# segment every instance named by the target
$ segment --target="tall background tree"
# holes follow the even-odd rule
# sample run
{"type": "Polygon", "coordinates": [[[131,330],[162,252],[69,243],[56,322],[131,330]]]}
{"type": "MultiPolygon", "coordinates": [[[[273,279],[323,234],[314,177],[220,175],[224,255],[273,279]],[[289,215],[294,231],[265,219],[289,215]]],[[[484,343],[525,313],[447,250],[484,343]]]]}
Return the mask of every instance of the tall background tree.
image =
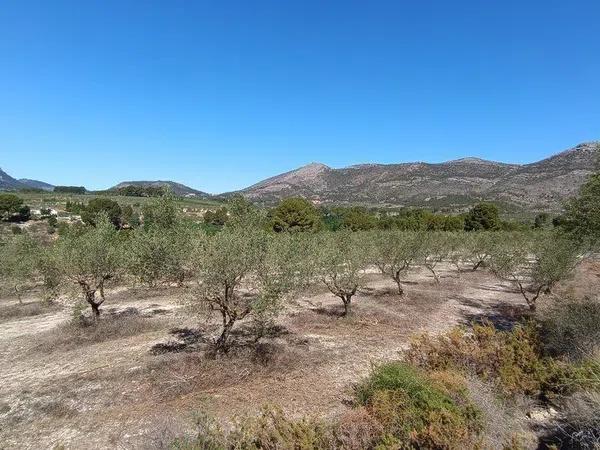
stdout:
{"type": "MultiPolygon", "coordinates": [[[[597,172],[591,175],[581,187],[577,196],[566,204],[566,211],[559,224],[575,238],[580,241],[586,240],[593,246],[597,248],[600,244],[600,169],[597,172]]],[[[600,153],[600,144],[597,145],[597,153],[600,153]]]]}
{"type": "Polygon", "coordinates": [[[99,198],[101,197],[90,200],[81,215],[83,222],[89,225],[95,226],[99,214],[105,215],[115,227],[121,227],[121,222],[122,210],[120,206],[116,201],[106,198],[99,198]]]}
{"type": "Polygon", "coordinates": [[[498,208],[492,203],[483,202],[474,206],[467,214],[465,218],[465,231],[495,230],[500,227],[500,222],[498,208]]]}
{"type": "Polygon", "coordinates": [[[26,205],[24,203],[23,199],[14,194],[0,193],[0,220],[15,221],[27,221],[30,217],[30,208],[26,205]]]}
{"type": "Polygon", "coordinates": [[[318,211],[311,202],[303,198],[297,197],[293,197],[282,200],[278,205],[271,213],[271,221],[273,230],[277,232],[294,232],[317,231],[322,227],[322,223],[320,215],[318,211]]]}

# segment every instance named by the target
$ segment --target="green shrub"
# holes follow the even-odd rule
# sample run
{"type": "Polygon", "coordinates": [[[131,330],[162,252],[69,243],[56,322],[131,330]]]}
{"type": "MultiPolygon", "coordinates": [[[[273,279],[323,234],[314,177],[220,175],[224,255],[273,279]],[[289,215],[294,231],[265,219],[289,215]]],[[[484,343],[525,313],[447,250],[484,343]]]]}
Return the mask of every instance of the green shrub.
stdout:
{"type": "Polygon", "coordinates": [[[384,446],[416,448],[466,448],[474,446],[479,440],[482,425],[480,413],[469,400],[463,378],[455,373],[440,372],[427,375],[403,362],[392,362],[375,367],[367,378],[355,387],[355,396],[358,403],[366,406],[371,414],[383,427],[386,436],[381,440],[384,446]]]}

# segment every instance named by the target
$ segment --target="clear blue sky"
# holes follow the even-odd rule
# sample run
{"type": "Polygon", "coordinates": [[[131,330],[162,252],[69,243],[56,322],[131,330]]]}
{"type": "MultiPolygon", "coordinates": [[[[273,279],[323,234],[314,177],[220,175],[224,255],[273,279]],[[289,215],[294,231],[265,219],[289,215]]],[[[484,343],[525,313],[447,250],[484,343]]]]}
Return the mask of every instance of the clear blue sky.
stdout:
{"type": "Polygon", "coordinates": [[[102,189],[125,179],[172,179],[209,192],[230,191],[315,160],[337,167],[364,162],[442,161],[469,155],[512,162],[531,162],[584,141],[600,139],[600,1],[576,1],[412,1],[242,0],[238,1],[4,0],[0,8],[0,166],[13,176],[35,178],[58,184],[79,184],[102,189]]]}

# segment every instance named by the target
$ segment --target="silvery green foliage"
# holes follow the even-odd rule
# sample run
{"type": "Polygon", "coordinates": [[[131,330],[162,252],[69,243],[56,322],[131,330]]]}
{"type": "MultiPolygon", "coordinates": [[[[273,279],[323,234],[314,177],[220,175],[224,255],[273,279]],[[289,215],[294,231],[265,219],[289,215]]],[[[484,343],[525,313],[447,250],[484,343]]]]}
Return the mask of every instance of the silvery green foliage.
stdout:
{"type": "Polygon", "coordinates": [[[451,251],[449,238],[447,232],[420,232],[418,238],[419,243],[417,260],[428,270],[432,273],[436,283],[440,282],[438,273],[436,271],[437,265],[446,259],[451,251]]]}
{"type": "Polygon", "coordinates": [[[255,228],[236,227],[226,227],[220,232],[212,236],[205,235],[196,241],[196,246],[193,257],[193,269],[197,285],[190,300],[193,307],[210,315],[215,314],[220,315],[222,326],[221,334],[216,341],[217,350],[227,350],[232,327],[238,322],[250,316],[257,320],[270,320],[282,309],[281,300],[297,286],[302,284],[304,276],[298,259],[294,256],[298,254],[296,247],[300,239],[290,235],[274,236],[255,228]]]}
{"type": "Polygon", "coordinates": [[[541,294],[549,294],[556,283],[570,276],[580,259],[579,249],[577,245],[567,237],[557,232],[545,232],[539,231],[535,233],[507,233],[500,237],[490,259],[490,268],[499,278],[509,281],[516,285],[532,311],[536,310],[536,302],[541,294]]]}
{"type": "Polygon", "coordinates": [[[38,272],[38,257],[41,250],[40,245],[27,234],[12,236],[7,242],[0,246],[0,278],[21,301],[21,292],[27,284],[34,284],[38,272]]]}
{"type": "Polygon", "coordinates": [[[127,261],[128,271],[140,281],[150,286],[155,286],[162,283],[176,283],[181,284],[189,276],[188,263],[193,236],[191,230],[179,224],[165,229],[155,226],[134,230],[127,246],[127,261]]]}
{"type": "Polygon", "coordinates": [[[97,220],[95,227],[88,227],[72,229],[59,238],[55,246],[53,258],[57,268],[60,272],[62,280],[79,289],[96,317],[100,314],[99,308],[105,300],[105,288],[107,283],[117,278],[121,273],[124,267],[123,245],[122,238],[106,216],[100,215],[97,220]]]}
{"type": "Polygon", "coordinates": [[[419,233],[403,231],[392,230],[390,231],[378,231],[369,234],[367,241],[372,244],[371,255],[371,260],[383,274],[390,277],[397,285],[399,295],[403,295],[404,291],[401,279],[418,258],[421,243],[419,233]]]}
{"type": "Polygon", "coordinates": [[[368,243],[369,234],[365,232],[354,232],[344,230],[333,233],[324,232],[315,236],[315,244],[314,271],[315,275],[333,294],[341,299],[344,305],[344,315],[350,313],[352,298],[365,281],[364,268],[368,265],[370,253],[368,243]]]}

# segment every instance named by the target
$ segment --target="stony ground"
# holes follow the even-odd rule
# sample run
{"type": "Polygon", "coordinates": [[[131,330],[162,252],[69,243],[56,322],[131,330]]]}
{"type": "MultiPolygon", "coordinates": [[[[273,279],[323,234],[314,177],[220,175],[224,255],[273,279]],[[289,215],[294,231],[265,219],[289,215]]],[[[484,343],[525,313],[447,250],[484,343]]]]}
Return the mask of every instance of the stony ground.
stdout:
{"type": "MultiPolygon", "coordinates": [[[[457,273],[455,268],[443,266],[441,284],[436,284],[429,273],[417,269],[406,276],[406,297],[395,296],[395,284],[375,273],[368,274],[368,286],[355,297],[353,316],[340,319],[341,303],[326,291],[316,288],[290,301],[284,314],[278,318],[276,331],[256,344],[239,346],[228,356],[211,359],[198,350],[215,327],[197,318],[181,303],[190,290],[185,288],[119,289],[109,293],[104,315],[116,319],[118,325],[92,337],[72,333],[66,325],[70,318],[69,308],[53,308],[32,316],[0,319],[0,448],[36,449],[60,446],[67,448],[159,448],[177,434],[190,429],[194,412],[204,411],[214,415],[226,424],[238,415],[255,413],[264,404],[280,405],[288,414],[330,416],[344,413],[352,384],[366,374],[373,363],[395,358],[415,334],[424,331],[441,332],[455,325],[485,318],[503,326],[525,310],[523,299],[509,285],[500,282],[485,271],[457,273]],[[157,353],[155,344],[165,344],[157,353]]],[[[238,342],[249,342],[243,324],[238,330],[238,342]]],[[[14,303],[15,299],[0,300],[0,308],[14,303]]]]}

